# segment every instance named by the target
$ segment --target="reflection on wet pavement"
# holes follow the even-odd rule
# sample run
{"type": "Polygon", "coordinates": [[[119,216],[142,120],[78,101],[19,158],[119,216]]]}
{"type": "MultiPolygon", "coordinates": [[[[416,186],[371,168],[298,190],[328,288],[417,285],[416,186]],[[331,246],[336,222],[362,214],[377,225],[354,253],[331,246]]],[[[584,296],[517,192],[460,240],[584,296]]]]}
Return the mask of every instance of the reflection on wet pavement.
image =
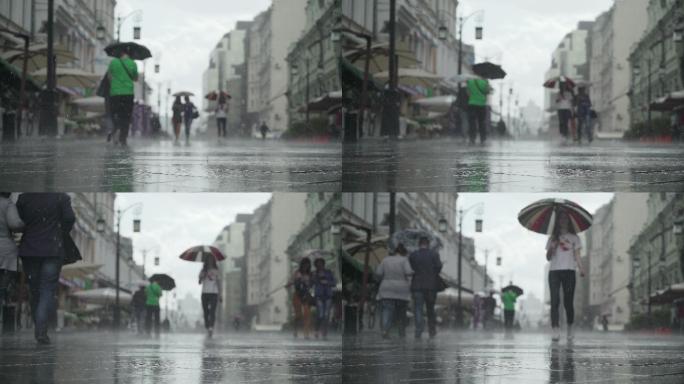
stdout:
{"type": "Polygon", "coordinates": [[[620,142],[595,142],[590,145],[566,145],[542,141],[493,142],[485,146],[470,147],[456,140],[439,139],[414,141],[387,141],[371,140],[356,144],[345,144],[343,156],[343,191],[348,192],[379,191],[441,191],[448,189],[456,189],[461,192],[532,192],[553,191],[576,192],[603,191],[665,191],[684,190],[684,145],[670,145],[628,144],[620,142]]]}
{"type": "Polygon", "coordinates": [[[201,140],[178,144],[168,141],[132,141],[130,148],[126,150],[107,145],[101,140],[58,140],[44,139],[42,140],[0,145],[0,178],[5,189],[23,191],[104,191],[127,192],[221,191],[226,192],[249,191],[338,191],[341,184],[341,143],[298,143],[279,141],[237,140],[213,141],[201,140]]]}
{"type": "Polygon", "coordinates": [[[201,334],[178,334],[163,335],[160,339],[140,338],[127,334],[118,336],[102,333],[58,334],[49,347],[37,347],[28,334],[17,337],[3,336],[0,340],[0,383],[128,383],[145,384],[236,383],[340,383],[341,357],[341,339],[332,339],[328,341],[311,341],[295,340],[288,334],[239,334],[218,335],[213,339],[207,339],[201,334]]]}
{"type": "Polygon", "coordinates": [[[675,384],[684,383],[684,337],[630,336],[625,334],[579,333],[574,342],[569,344],[564,340],[559,343],[552,343],[549,335],[541,334],[523,333],[507,336],[501,334],[461,333],[439,333],[435,340],[398,339],[386,341],[374,334],[368,334],[361,338],[346,338],[343,342],[343,365],[342,374],[344,383],[523,383],[624,383],[675,384]]]}

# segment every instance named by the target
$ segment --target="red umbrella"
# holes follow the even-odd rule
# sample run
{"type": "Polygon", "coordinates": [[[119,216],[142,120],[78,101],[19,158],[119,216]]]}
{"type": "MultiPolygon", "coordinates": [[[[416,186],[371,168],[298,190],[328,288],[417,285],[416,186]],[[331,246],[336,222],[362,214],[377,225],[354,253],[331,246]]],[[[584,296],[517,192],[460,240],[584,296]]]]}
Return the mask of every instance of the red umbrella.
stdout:
{"type": "Polygon", "coordinates": [[[592,224],[593,219],[592,215],[579,205],[571,201],[563,199],[551,199],[546,199],[540,200],[522,209],[518,216],[518,220],[523,226],[532,231],[542,234],[552,234],[556,223],[557,217],[560,212],[564,212],[568,217],[573,228],[576,233],[581,232],[589,228],[592,224]]]}
{"type": "Polygon", "coordinates": [[[213,91],[204,96],[206,97],[205,98],[209,100],[214,101],[222,97],[226,99],[232,99],[232,98],[227,92],[223,91],[219,92],[213,91]]]}
{"type": "Polygon", "coordinates": [[[218,262],[226,259],[225,255],[223,255],[221,251],[216,248],[212,246],[196,246],[187,250],[180,255],[180,258],[183,260],[197,262],[204,262],[205,257],[212,257],[218,262]]]}
{"type": "Polygon", "coordinates": [[[568,86],[572,88],[576,86],[575,82],[571,79],[565,76],[558,76],[549,79],[545,81],[546,82],[542,85],[546,88],[550,88],[551,89],[555,88],[557,83],[564,83],[568,86]]]}

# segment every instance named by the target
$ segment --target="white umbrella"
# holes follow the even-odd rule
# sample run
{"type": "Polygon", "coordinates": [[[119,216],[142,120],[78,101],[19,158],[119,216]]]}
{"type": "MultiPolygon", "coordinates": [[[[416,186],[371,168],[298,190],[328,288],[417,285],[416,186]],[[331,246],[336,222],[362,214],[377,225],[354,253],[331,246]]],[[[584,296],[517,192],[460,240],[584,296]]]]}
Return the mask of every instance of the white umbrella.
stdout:
{"type": "MultiPolygon", "coordinates": [[[[440,304],[445,306],[452,305],[456,305],[458,300],[458,290],[454,288],[447,288],[445,291],[437,293],[436,304],[440,304]]],[[[462,305],[472,305],[474,295],[470,293],[466,292],[462,290],[461,295],[462,305]]]]}
{"type": "MultiPolygon", "coordinates": [[[[398,71],[398,83],[405,86],[432,86],[442,80],[440,76],[421,69],[413,68],[400,68],[398,71]]],[[[388,80],[389,76],[389,71],[384,71],[374,75],[376,79],[388,80]]]]}
{"type": "Polygon", "coordinates": [[[412,103],[418,105],[423,108],[431,111],[442,112],[448,112],[452,104],[456,101],[456,97],[451,95],[444,96],[438,96],[420,99],[412,103]]]}
{"type": "MultiPolygon", "coordinates": [[[[30,46],[27,57],[28,59],[28,71],[31,72],[47,67],[47,44],[35,44],[30,46]]],[[[54,54],[58,65],[69,64],[77,59],[75,55],[65,47],[61,45],[55,45],[54,50],[54,54]]],[[[1,57],[21,69],[24,56],[24,50],[16,48],[3,53],[1,57]]]]}
{"type": "Polygon", "coordinates": [[[105,99],[101,97],[97,96],[93,96],[91,97],[87,97],[74,100],[70,103],[77,106],[81,109],[85,111],[98,112],[105,112],[105,99]]]}
{"type": "MultiPolygon", "coordinates": [[[[78,291],[72,294],[72,296],[93,304],[101,304],[106,305],[115,303],[116,297],[116,290],[113,288],[100,288],[96,289],[78,291]]],[[[119,291],[119,296],[120,304],[129,304],[132,299],[132,295],[123,291],[119,291]]]]}
{"type": "MultiPolygon", "coordinates": [[[[91,72],[87,72],[79,69],[59,67],[56,69],[57,85],[72,88],[94,88],[101,78],[101,76],[91,72]]],[[[33,72],[29,75],[38,81],[47,81],[47,69],[44,68],[33,72]]]]}

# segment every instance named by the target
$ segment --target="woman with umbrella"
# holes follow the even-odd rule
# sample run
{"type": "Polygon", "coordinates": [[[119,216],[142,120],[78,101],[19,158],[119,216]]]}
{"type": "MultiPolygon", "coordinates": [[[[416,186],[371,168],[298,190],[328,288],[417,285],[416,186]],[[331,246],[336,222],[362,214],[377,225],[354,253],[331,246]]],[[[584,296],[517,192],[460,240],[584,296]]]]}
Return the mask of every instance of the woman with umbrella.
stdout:
{"type": "Polygon", "coordinates": [[[179,139],[181,124],[183,120],[183,112],[184,108],[183,104],[181,100],[181,96],[177,95],[174,102],[172,106],[172,122],[174,130],[175,139],[176,143],[179,139]]]}
{"type": "Polygon", "coordinates": [[[518,217],[519,222],[527,228],[537,233],[550,234],[546,248],[546,259],[550,262],[548,280],[550,290],[551,308],[551,320],[553,332],[552,340],[557,342],[560,338],[559,316],[560,296],[562,288],[564,306],[566,314],[567,326],[567,337],[570,342],[574,336],[572,326],[574,319],[574,294],[576,282],[576,270],[579,269],[581,277],[585,277],[585,271],[581,261],[580,252],[582,245],[577,233],[589,228],[592,223],[592,215],[576,203],[562,199],[545,199],[532,204],[521,211],[518,217]]]}
{"type": "Polygon", "coordinates": [[[313,302],[313,298],[311,294],[312,282],[311,260],[307,257],[303,257],[300,262],[298,268],[295,272],[290,283],[286,286],[294,286],[294,293],[292,299],[292,303],[295,315],[294,328],[294,337],[298,337],[298,327],[301,325],[303,329],[305,339],[309,338],[311,318],[311,312],[310,308],[313,302]]]}
{"type": "MultiPolygon", "coordinates": [[[[556,100],[558,112],[559,126],[560,133],[564,140],[568,141],[570,133],[570,125],[573,113],[574,92],[570,82],[562,81],[559,85],[560,90],[556,100]]],[[[574,137],[574,132],[572,132],[572,133],[574,137]]]]}
{"type": "Polygon", "coordinates": [[[114,47],[111,46],[106,49],[107,54],[115,58],[110,63],[107,71],[110,83],[109,88],[109,96],[110,110],[112,117],[114,131],[109,134],[108,140],[118,131],[119,133],[119,143],[123,146],[127,146],[127,138],[132,115],[134,99],[134,84],[138,79],[138,69],[134,60],[131,56],[133,47],[129,45],[121,45],[114,47]]]}
{"type": "Polygon", "coordinates": [[[220,297],[221,287],[220,272],[218,268],[216,258],[212,255],[205,255],[204,260],[203,267],[199,275],[199,282],[202,286],[201,302],[203,310],[205,327],[209,337],[212,337],[214,328],[217,303],[221,301],[221,295],[220,297]]]}

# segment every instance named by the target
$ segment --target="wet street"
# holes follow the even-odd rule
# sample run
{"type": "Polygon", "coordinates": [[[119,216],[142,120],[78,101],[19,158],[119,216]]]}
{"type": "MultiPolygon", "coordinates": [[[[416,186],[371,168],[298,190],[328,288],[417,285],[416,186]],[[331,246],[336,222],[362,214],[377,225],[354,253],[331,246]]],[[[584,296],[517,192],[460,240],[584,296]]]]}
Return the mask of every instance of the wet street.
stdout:
{"type": "Polygon", "coordinates": [[[368,140],[357,144],[345,144],[343,158],[343,191],[348,192],[375,191],[433,191],[457,190],[461,192],[528,192],[561,191],[565,192],[620,191],[665,191],[684,190],[684,146],[668,144],[630,144],[619,142],[595,142],[591,144],[571,145],[541,141],[492,142],[484,146],[471,147],[452,139],[397,141],[368,140]]]}
{"type": "Polygon", "coordinates": [[[424,339],[417,341],[410,337],[404,340],[383,340],[375,334],[364,337],[363,341],[352,339],[344,339],[343,368],[343,382],[348,383],[507,383],[622,383],[679,384],[684,382],[684,338],[671,336],[628,336],[624,334],[578,333],[575,342],[570,345],[563,339],[558,343],[551,343],[550,335],[529,333],[505,337],[502,333],[492,334],[473,334],[440,333],[435,340],[424,339]]]}
{"type": "Polygon", "coordinates": [[[106,144],[104,139],[42,139],[10,144],[0,144],[0,178],[3,189],[19,191],[48,191],[181,192],[300,191],[339,191],[341,184],[341,143],[323,143],[246,140],[212,140],[200,139],[186,143],[175,144],[169,140],[160,141],[130,140],[128,149],[117,148],[106,144]]]}
{"type": "Polygon", "coordinates": [[[95,333],[63,334],[53,337],[53,345],[38,347],[28,334],[14,337],[3,336],[0,340],[0,383],[115,383],[158,384],[217,383],[340,383],[341,351],[341,339],[333,338],[328,341],[312,341],[295,340],[288,334],[240,334],[217,335],[211,340],[199,334],[180,334],[162,335],[161,339],[142,338],[127,334],[117,337],[111,334],[95,333]]]}

